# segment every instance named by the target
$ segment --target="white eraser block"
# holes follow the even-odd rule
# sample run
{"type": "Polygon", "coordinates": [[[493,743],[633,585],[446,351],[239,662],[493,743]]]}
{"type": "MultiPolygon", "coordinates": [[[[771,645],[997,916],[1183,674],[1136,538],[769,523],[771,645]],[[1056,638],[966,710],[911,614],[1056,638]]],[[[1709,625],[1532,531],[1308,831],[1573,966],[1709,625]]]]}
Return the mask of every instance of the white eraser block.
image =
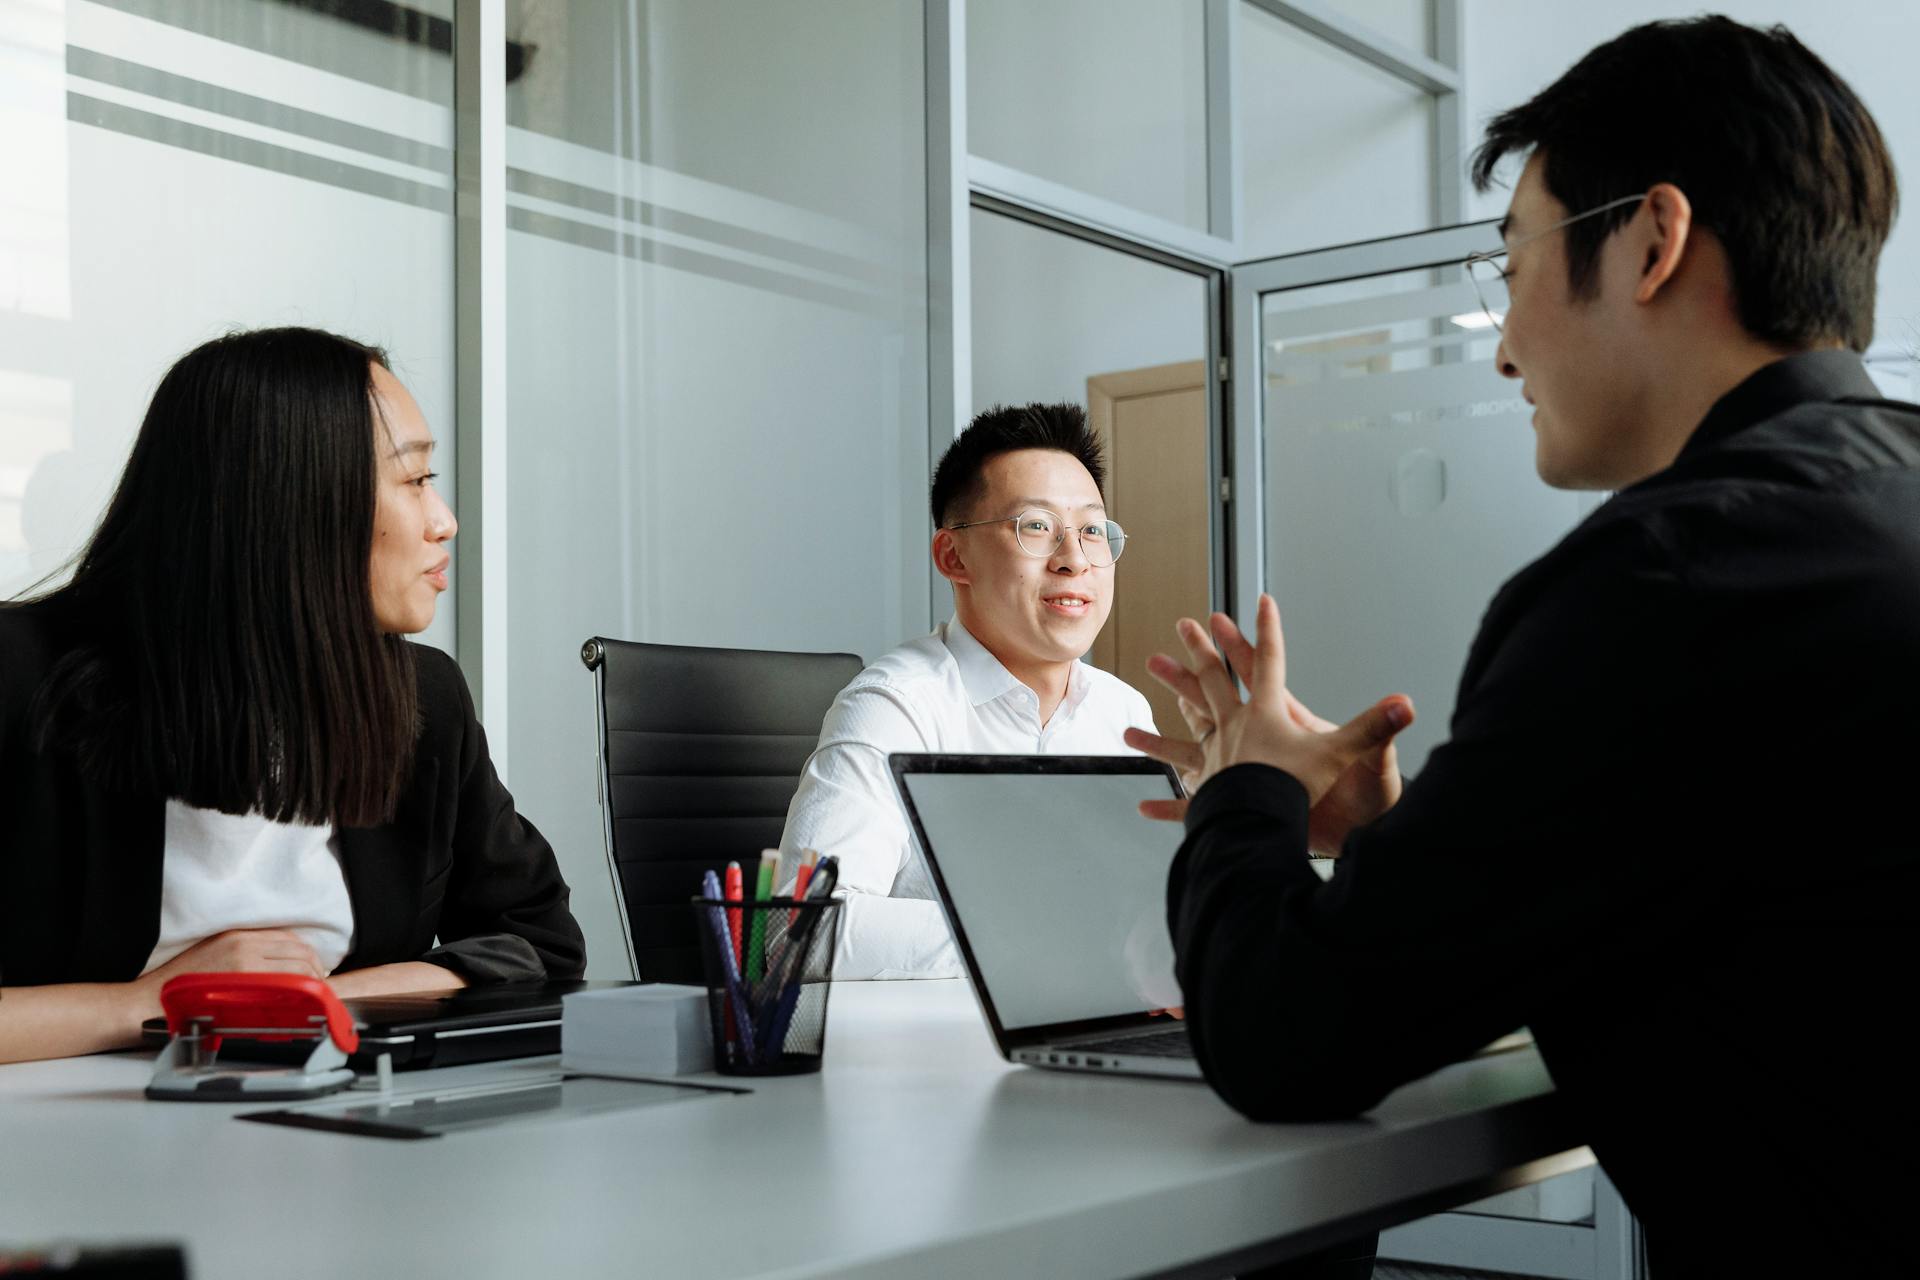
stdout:
{"type": "Polygon", "coordinates": [[[712,1071],[713,1057],[706,988],[662,983],[572,993],[562,998],[561,1068],[583,1074],[638,1077],[679,1075],[712,1071]]]}

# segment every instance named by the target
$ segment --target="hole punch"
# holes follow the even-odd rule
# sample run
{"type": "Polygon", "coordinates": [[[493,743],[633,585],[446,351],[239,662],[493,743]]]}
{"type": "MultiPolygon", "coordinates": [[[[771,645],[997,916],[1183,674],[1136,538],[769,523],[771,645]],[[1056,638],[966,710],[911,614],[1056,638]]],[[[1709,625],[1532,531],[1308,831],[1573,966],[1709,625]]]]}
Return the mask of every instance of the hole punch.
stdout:
{"type": "Polygon", "coordinates": [[[360,1045],[353,1019],[332,989],[321,979],[287,974],[202,973],[181,975],[165,983],[160,996],[170,1040],[157,1059],[145,1093],[151,1099],[228,1102],[312,1099],[349,1087],[355,1077],[346,1060],[360,1045]],[[298,1067],[218,1062],[222,1040],[228,1036],[243,1036],[252,1041],[285,1042],[313,1041],[313,1050],[298,1067]]]}

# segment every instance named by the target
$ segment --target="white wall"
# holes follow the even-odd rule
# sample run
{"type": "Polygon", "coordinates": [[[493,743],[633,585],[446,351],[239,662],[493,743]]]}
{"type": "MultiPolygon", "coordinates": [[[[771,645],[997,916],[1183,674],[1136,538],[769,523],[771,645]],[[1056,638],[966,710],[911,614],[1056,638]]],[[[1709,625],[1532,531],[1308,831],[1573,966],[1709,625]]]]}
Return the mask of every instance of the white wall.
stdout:
{"type": "MultiPolygon", "coordinates": [[[[1851,85],[1877,119],[1906,188],[1906,215],[1897,222],[1882,257],[1875,342],[1911,352],[1920,349],[1920,228],[1913,211],[1920,203],[1920,55],[1920,5],[1908,3],[1833,3],[1829,0],[1727,0],[1713,9],[1737,20],[1754,24],[1783,23],[1851,85]]],[[[1543,4],[1536,0],[1471,0],[1466,5],[1466,110],[1474,142],[1487,117],[1525,100],[1559,76],[1592,47],[1641,22],[1694,15],[1699,9],[1649,0],[1614,0],[1606,5],[1543,4]]],[[[1506,191],[1498,189],[1470,200],[1470,217],[1493,217],[1505,212],[1506,191]]]]}

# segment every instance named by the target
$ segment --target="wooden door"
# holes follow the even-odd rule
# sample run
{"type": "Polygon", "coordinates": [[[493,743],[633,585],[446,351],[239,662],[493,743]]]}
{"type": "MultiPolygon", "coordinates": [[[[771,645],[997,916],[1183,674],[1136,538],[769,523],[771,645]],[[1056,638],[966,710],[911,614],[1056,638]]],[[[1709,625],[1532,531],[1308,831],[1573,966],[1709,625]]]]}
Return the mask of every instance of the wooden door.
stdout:
{"type": "Polygon", "coordinates": [[[1119,676],[1148,697],[1159,730],[1168,737],[1190,738],[1174,697],[1146,672],[1146,661],[1154,652],[1181,653],[1173,626],[1182,615],[1205,619],[1211,604],[1210,524],[1212,489],[1207,433],[1207,385],[1203,360],[1090,376],[1087,387],[1090,424],[1106,445],[1108,464],[1106,500],[1110,516],[1127,530],[1127,542],[1116,569],[1114,607],[1089,656],[1092,663],[1119,676]]]}

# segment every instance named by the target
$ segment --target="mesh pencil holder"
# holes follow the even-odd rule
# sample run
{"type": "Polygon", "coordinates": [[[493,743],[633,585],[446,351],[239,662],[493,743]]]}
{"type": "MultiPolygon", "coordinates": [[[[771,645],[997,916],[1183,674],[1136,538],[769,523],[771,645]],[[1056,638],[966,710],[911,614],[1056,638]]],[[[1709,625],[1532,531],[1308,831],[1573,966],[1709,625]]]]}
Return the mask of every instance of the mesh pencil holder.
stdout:
{"type": "Polygon", "coordinates": [[[835,899],[739,901],[697,897],[692,900],[705,974],[716,1071],[734,1075],[787,1075],[818,1071],[824,1051],[828,999],[840,920],[840,902],[835,899]]]}

